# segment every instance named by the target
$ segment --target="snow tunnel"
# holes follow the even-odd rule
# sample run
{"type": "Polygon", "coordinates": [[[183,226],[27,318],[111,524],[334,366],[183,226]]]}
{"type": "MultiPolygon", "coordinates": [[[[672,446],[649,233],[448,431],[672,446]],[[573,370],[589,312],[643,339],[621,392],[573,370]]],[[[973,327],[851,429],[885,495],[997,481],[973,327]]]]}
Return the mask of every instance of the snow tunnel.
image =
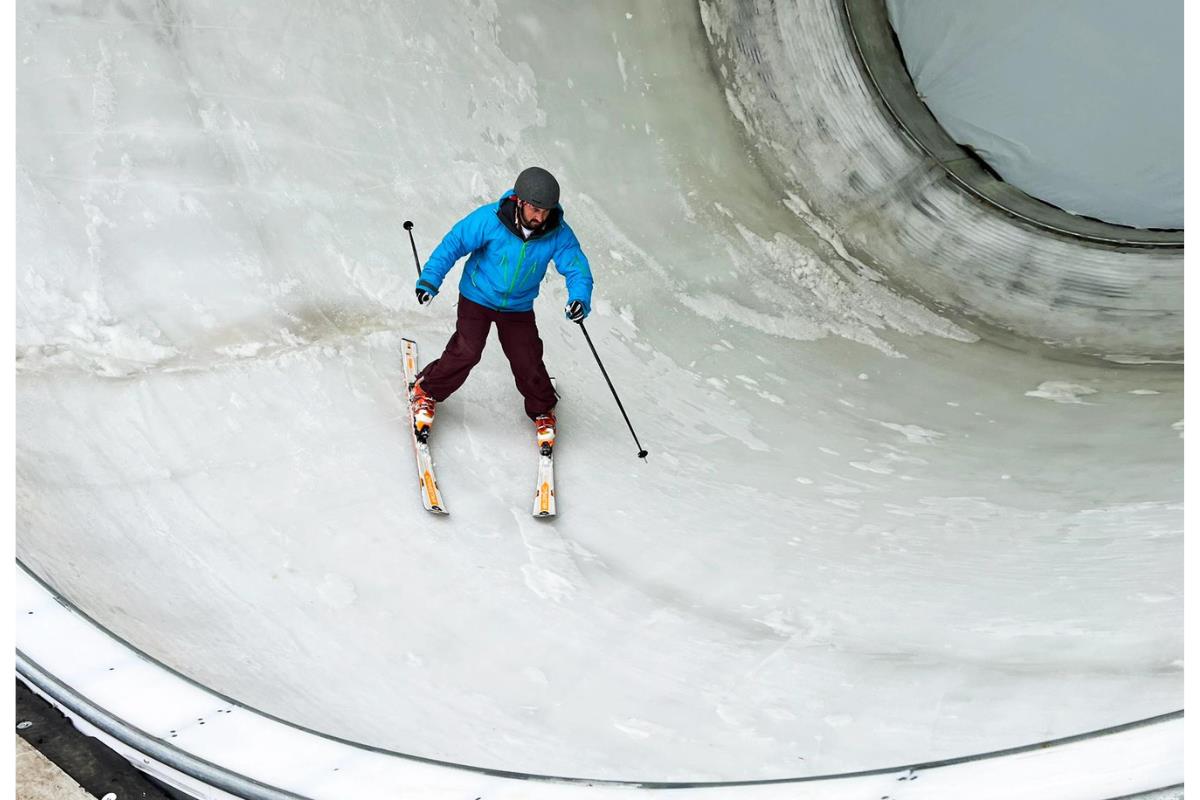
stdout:
{"type": "Polygon", "coordinates": [[[143,770],[197,798],[571,798],[658,794],[756,798],[1178,798],[1183,774],[1183,234],[1073,215],[1002,182],[922,106],[882,0],[728,0],[523,4],[511,0],[87,3],[16,3],[16,620],[18,677],[143,770]],[[638,452],[580,328],[563,318],[564,283],[551,268],[535,307],[547,366],[558,382],[557,518],[530,517],[537,449],[508,365],[494,338],[464,387],[440,405],[431,444],[449,516],[422,510],[406,414],[402,338],[433,360],[454,330],[457,269],[430,306],[417,305],[407,219],[421,260],[461,216],[500,197],[527,165],[548,167],[562,184],[562,208],[591,262],[596,291],[587,330],[649,457],[638,452]]]}

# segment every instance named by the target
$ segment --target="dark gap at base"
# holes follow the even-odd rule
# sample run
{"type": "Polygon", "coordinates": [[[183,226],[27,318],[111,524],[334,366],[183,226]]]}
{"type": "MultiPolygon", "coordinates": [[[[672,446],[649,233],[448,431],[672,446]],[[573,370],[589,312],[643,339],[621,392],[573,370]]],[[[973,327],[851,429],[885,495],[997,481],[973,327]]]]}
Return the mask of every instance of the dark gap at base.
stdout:
{"type": "Polygon", "coordinates": [[[87,736],[74,727],[68,718],[35,693],[19,679],[15,679],[16,686],[15,723],[27,722],[32,724],[15,730],[18,735],[97,799],[113,792],[120,800],[192,800],[189,795],[182,794],[152,779],[95,738],[87,736]]]}

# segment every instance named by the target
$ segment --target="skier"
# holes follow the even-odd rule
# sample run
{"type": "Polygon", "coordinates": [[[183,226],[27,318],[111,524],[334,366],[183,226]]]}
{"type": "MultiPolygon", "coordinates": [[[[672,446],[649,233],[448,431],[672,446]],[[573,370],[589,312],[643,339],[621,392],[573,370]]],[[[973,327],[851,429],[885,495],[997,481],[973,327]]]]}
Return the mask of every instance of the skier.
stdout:
{"type": "Polygon", "coordinates": [[[512,189],[497,202],[480,207],[454,225],[428,259],[418,278],[415,291],[418,302],[424,306],[436,296],[447,273],[461,257],[470,254],[460,278],[456,328],[441,356],[421,369],[410,395],[417,438],[424,440],[430,432],[437,404],[459,389],[481,357],[492,323],[496,324],[499,339],[523,398],[525,412],[535,424],[539,448],[554,447],[556,395],[542,358],[543,350],[532,307],[550,260],[565,280],[569,296],[563,312],[568,320],[579,323],[590,314],[593,283],[589,264],[559,205],[560,186],[552,174],[539,166],[522,170],[512,189]]]}

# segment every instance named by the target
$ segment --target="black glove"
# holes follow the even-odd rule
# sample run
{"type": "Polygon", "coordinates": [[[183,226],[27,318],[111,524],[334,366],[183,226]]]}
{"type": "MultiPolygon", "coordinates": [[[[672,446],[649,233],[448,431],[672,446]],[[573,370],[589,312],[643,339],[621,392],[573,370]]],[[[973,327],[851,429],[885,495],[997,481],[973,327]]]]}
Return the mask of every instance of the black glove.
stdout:
{"type": "Polygon", "coordinates": [[[434,295],[422,288],[417,287],[415,291],[415,295],[420,305],[426,305],[432,300],[434,295]]]}
{"type": "Polygon", "coordinates": [[[580,323],[587,317],[587,311],[583,302],[579,300],[573,300],[564,307],[564,312],[567,319],[573,322],[580,323]]]}

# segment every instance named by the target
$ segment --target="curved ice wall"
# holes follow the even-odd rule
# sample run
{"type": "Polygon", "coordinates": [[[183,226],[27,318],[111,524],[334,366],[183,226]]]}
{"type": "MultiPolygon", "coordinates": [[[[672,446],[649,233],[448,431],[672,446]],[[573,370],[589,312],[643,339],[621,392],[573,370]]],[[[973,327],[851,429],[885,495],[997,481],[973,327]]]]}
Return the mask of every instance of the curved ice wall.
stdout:
{"type": "Polygon", "coordinates": [[[789,205],[805,222],[823,221],[829,233],[903,286],[934,303],[1019,334],[1078,351],[1124,361],[1174,357],[1182,352],[1183,255],[1179,250],[1122,249],[1080,242],[1027,227],[970,197],[898,131],[859,68],[843,4],[859,0],[798,0],[782,3],[771,0],[699,0],[706,30],[715,48],[730,105],[777,185],[791,196],[789,205]]]}

